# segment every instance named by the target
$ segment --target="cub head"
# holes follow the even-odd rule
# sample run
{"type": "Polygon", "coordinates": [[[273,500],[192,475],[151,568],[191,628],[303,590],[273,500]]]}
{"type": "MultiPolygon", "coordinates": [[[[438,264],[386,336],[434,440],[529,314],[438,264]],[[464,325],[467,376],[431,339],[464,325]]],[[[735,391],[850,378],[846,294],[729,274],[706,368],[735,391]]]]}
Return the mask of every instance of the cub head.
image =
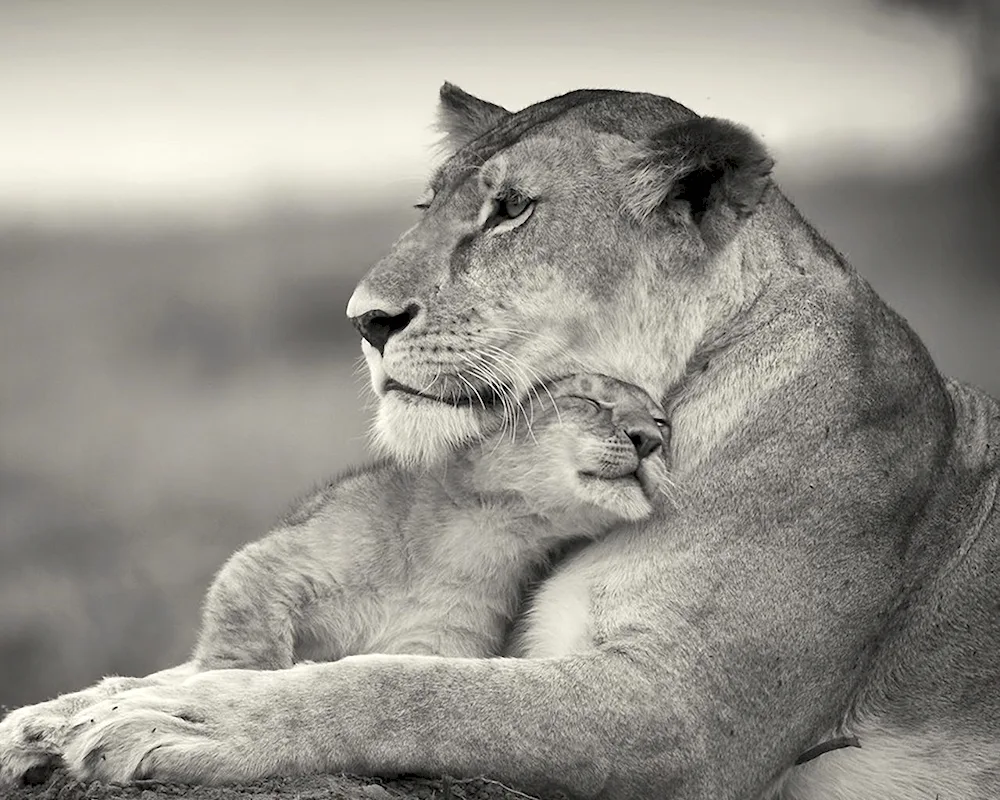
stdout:
{"type": "Polygon", "coordinates": [[[579,511],[579,519],[597,522],[598,527],[615,522],[642,519],[649,516],[658,497],[667,493],[668,475],[669,427],[664,410],[640,388],[602,375],[585,374],[557,380],[543,386],[542,398],[532,416],[519,418],[514,427],[496,430],[475,447],[474,479],[481,490],[516,493],[533,513],[560,519],[579,511]]]}
{"type": "Polygon", "coordinates": [[[614,91],[580,90],[513,113],[445,84],[440,93],[440,118],[449,157],[434,174],[420,203],[422,218],[360,282],[346,310],[363,338],[362,346],[379,404],[375,426],[376,441],[399,460],[434,462],[483,435],[487,419],[530,414],[543,384],[572,373],[600,373],[637,386],[657,399],[680,378],[697,348],[739,311],[747,292],[740,246],[748,220],[767,192],[771,162],[763,147],[746,131],[726,121],[703,118],[665,97],[614,91]]]}

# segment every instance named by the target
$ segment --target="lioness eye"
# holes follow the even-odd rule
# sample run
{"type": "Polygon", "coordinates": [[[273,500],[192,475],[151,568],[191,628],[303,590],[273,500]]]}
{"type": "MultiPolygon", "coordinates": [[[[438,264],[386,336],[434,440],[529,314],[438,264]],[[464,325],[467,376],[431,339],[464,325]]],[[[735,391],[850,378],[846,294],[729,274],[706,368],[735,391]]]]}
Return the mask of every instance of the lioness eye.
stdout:
{"type": "Polygon", "coordinates": [[[429,208],[434,198],[434,191],[431,189],[427,189],[420,197],[413,207],[416,209],[425,210],[429,208]]]}
{"type": "Polygon", "coordinates": [[[668,427],[669,424],[667,420],[662,418],[654,418],[654,422],[660,429],[668,427]]]}
{"type": "Polygon", "coordinates": [[[522,225],[530,218],[535,207],[535,200],[516,191],[510,190],[504,194],[495,197],[486,204],[481,212],[482,226],[484,231],[490,234],[496,234],[506,232],[522,225]]]}
{"type": "Polygon", "coordinates": [[[500,200],[500,210],[504,216],[510,219],[515,219],[521,216],[531,205],[533,201],[531,199],[519,194],[512,194],[500,200]]]}

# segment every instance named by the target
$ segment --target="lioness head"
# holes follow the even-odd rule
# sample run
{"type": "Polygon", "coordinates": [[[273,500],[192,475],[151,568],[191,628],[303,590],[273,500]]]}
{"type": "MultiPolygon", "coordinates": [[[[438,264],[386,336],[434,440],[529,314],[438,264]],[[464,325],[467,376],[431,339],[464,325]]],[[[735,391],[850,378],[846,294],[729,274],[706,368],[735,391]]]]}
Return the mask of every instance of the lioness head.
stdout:
{"type": "Polygon", "coordinates": [[[493,492],[515,492],[531,512],[554,519],[577,512],[583,512],[582,518],[596,523],[596,528],[626,520],[639,520],[651,515],[654,501],[667,494],[669,481],[666,447],[669,443],[669,427],[664,410],[645,392],[637,387],[605,376],[587,374],[567,377],[544,385],[529,416],[520,416],[513,427],[493,431],[473,450],[471,478],[478,489],[493,492]]]}
{"type": "Polygon", "coordinates": [[[532,404],[540,384],[573,373],[601,373],[638,386],[656,398],[678,380],[695,351],[740,310],[748,289],[737,242],[747,219],[766,193],[772,160],[748,132],[728,122],[701,117],[665,97],[613,91],[577,91],[512,113],[445,83],[440,94],[440,117],[450,155],[436,172],[420,205],[424,216],[360,282],[346,310],[358,329],[379,406],[375,427],[377,440],[401,461],[434,461],[483,434],[482,419],[499,413],[511,417],[532,404]]]}

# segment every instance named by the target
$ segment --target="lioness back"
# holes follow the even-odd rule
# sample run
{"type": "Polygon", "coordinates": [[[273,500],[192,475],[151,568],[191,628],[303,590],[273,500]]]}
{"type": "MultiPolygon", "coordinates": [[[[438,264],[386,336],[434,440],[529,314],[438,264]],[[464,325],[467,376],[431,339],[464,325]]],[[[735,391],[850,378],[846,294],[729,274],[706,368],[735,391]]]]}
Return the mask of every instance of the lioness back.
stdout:
{"type": "Polygon", "coordinates": [[[515,420],[498,420],[496,432],[435,468],[419,469],[382,463],[344,477],[303,501],[274,533],[236,553],[221,571],[207,595],[196,658],[200,667],[284,668],[299,660],[330,660],[357,653],[386,652],[476,656],[495,655],[519,602],[521,589],[560,541],[598,536],[616,523],[648,517],[666,468],[663,411],[639,388],[601,376],[573,376],[550,384],[543,400],[515,420]]]}

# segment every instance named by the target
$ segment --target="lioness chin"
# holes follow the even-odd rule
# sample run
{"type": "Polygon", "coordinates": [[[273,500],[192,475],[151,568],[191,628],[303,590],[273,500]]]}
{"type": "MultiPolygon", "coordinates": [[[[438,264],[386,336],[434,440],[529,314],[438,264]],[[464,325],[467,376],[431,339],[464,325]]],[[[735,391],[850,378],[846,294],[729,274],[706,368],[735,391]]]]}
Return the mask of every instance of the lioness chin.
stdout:
{"type": "MultiPolygon", "coordinates": [[[[1000,407],[978,390],[942,379],[918,338],[797,212],[770,179],[771,159],[759,141],[735,124],[702,117],[665,97],[612,91],[577,91],[513,113],[446,84],[441,90],[441,120],[452,154],[431,180],[423,218],[360,283],[349,305],[379,398],[378,439],[397,460],[433,464],[483,433],[479,401],[515,408],[547,381],[576,372],[596,372],[639,386],[666,406],[672,423],[671,461],[684,501],[597,540],[563,561],[542,587],[523,621],[521,658],[476,659],[370,655],[276,671],[220,670],[130,691],[89,707],[68,723],[65,754],[71,771],[81,777],[217,782],[319,770],[488,776],[540,793],[555,787],[583,797],[725,800],[911,800],[916,797],[991,800],[1000,795],[1000,622],[1000,407]],[[817,753],[836,739],[854,745],[817,753]]],[[[0,765],[23,743],[9,725],[0,732],[0,765]]]]}

